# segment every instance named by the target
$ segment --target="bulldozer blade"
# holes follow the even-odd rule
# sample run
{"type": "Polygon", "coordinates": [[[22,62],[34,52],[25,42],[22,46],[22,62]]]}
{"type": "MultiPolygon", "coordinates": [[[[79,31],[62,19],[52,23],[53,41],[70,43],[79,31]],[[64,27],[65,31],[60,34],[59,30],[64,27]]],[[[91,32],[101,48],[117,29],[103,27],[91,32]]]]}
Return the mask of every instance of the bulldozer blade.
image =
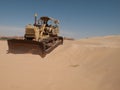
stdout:
{"type": "Polygon", "coordinates": [[[29,53],[43,55],[44,53],[44,48],[43,43],[35,41],[25,40],[11,39],[9,40],[8,41],[8,53],[21,54],[25,53],[29,53]]]}
{"type": "Polygon", "coordinates": [[[40,55],[42,57],[43,57],[47,54],[51,52],[53,50],[58,46],[61,44],[63,44],[63,38],[59,36],[60,37],[54,37],[40,41],[41,42],[28,40],[16,39],[11,39],[7,40],[8,42],[8,53],[18,54],[29,53],[40,55]]]}

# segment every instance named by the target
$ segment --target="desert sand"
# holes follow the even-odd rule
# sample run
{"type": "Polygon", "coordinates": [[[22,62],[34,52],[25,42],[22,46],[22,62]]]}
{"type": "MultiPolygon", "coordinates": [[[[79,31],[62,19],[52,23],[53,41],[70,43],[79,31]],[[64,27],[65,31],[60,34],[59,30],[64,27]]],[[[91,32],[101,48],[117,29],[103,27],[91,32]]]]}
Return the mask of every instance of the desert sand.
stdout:
{"type": "Polygon", "coordinates": [[[108,36],[91,38],[76,40],[65,40],[63,45],[59,46],[44,58],[40,57],[39,55],[27,54],[7,54],[8,47],[7,45],[7,41],[0,41],[0,90],[120,90],[120,35],[115,36],[115,35],[111,36],[108,36]]]}

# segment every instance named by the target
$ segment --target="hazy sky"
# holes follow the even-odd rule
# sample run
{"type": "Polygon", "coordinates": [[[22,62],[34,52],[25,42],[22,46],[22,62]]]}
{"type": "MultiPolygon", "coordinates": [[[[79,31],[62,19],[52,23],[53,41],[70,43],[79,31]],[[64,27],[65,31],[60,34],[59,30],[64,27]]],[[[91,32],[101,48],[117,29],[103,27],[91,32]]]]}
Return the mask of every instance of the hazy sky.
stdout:
{"type": "Polygon", "coordinates": [[[38,16],[49,16],[54,18],[59,19],[60,23],[60,29],[61,35],[66,36],[77,38],[81,38],[95,36],[111,35],[116,34],[120,34],[120,0],[0,0],[0,35],[24,35],[24,29],[26,25],[31,23],[32,25],[34,22],[34,13],[38,13],[38,16]]]}

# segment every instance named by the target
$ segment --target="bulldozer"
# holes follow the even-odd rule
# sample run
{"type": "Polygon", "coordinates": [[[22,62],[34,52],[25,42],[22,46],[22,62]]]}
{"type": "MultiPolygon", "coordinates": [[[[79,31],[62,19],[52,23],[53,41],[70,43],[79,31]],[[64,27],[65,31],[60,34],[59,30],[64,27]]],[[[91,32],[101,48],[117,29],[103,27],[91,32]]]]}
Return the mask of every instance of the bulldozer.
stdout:
{"type": "Polygon", "coordinates": [[[58,36],[59,32],[59,22],[58,20],[47,16],[43,16],[38,19],[37,18],[37,14],[35,14],[34,17],[35,21],[34,19],[34,23],[33,25],[31,24],[26,25],[25,30],[24,38],[22,39],[9,39],[7,40],[8,44],[8,53],[15,53],[13,54],[22,53],[27,53],[38,54],[43,57],[47,55],[46,54],[50,53],[53,50],[58,46],[62,44],[63,44],[63,38],[62,36],[58,36]]]}

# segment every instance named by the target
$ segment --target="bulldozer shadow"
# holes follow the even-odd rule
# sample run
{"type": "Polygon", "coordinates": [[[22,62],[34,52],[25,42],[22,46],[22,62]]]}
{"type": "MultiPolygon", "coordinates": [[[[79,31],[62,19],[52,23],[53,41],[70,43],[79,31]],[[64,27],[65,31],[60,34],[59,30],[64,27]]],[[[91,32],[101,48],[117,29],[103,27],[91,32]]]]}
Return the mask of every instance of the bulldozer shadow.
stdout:
{"type": "Polygon", "coordinates": [[[25,49],[23,50],[19,49],[21,50],[8,50],[6,51],[8,55],[9,54],[27,54],[38,55],[43,58],[48,54],[50,53],[50,52],[46,54],[47,53],[43,53],[43,52],[39,50],[40,51],[36,50],[38,51],[33,50],[29,50],[29,51],[25,49]]]}

